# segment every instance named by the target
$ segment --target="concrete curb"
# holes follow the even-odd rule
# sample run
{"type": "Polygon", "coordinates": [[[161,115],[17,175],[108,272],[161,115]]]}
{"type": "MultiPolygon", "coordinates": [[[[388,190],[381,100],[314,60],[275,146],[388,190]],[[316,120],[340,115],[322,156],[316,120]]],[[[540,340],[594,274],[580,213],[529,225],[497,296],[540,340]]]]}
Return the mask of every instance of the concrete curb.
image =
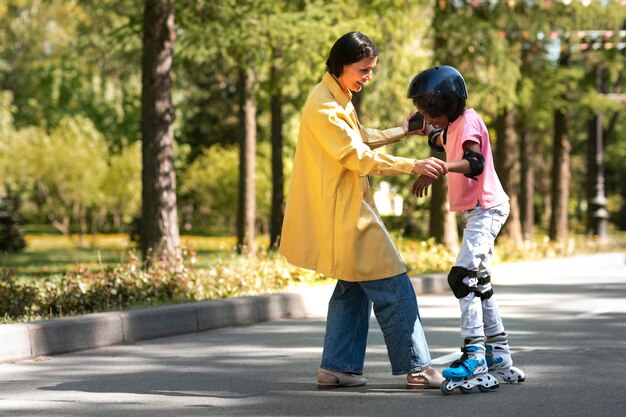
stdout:
{"type": "MultiPolygon", "coordinates": [[[[0,363],[27,359],[113,345],[134,343],[139,341],[230,326],[243,326],[276,319],[305,317],[313,315],[324,316],[328,300],[333,290],[332,286],[301,289],[293,293],[278,294],[215,300],[119,312],[100,313],[29,323],[0,325],[0,363]]],[[[590,268],[624,265],[626,252],[536,261],[520,264],[511,264],[494,267],[498,274],[512,269],[519,272],[540,262],[544,271],[553,268],[563,268],[565,264],[590,268]]],[[[411,278],[413,286],[417,295],[449,292],[446,273],[440,273],[411,278]]]]}
{"type": "Polygon", "coordinates": [[[129,311],[101,313],[29,323],[0,325],[0,363],[34,358],[112,345],[134,343],[138,341],[181,334],[209,330],[229,326],[249,325],[260,322],[285,318],[307,316],[306,305],[302,294],[294,293],[278,294],[207,301],[129,311]]]}

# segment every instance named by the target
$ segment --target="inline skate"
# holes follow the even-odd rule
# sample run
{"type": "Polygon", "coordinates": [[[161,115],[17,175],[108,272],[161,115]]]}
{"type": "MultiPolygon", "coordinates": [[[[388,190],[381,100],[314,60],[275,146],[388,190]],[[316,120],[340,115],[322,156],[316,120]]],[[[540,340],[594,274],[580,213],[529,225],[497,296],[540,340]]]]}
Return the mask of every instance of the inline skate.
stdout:
{"type": "Polygon", "coordinates": [[[513,362],[511,357],[506,332],[495,336],[488,337],[486,341],[486,359],[489,371],[495,376],[502,379],[504,382],[509,383],[524,382],[525,378],[524,372],[519,368],[512,366],[513,362]]]}
{"type": "Polygon", "coordinates": [[[485,355],[485,337],[472,337],[464,339],[464,346],[460,349],[463,353],[460,359],[454,361],[449,368],[444,369],[442,373],[445,379],[441,385],[441,390],[444,395],[450,395],[454,389],[459,388],[461,392],[465,394],[470,393],[476,385],[481,392],[487,392],[498,388],[499,386],[497,379],[488,373],[488,368],[485,355]]]}

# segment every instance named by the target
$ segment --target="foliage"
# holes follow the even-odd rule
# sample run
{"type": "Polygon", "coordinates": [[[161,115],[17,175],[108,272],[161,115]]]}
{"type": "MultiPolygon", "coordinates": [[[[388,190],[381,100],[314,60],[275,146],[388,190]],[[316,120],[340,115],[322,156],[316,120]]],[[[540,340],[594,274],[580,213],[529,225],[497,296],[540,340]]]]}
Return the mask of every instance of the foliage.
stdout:
{"type": "Polygon", "coordinates": [[[398,243],[398,248],[403,258],[409,269],[410,275],[421,274],[428,272],[440,272],[449,270],[454,264],[456,254],[451,253],[444,245],[436,243],[434,238],[430,238],[426,240],[416,241],[401,239],[398,243]]]}
{"type": "MultiPolygon", "coordinates": [[[[203,230],[216,234],[227,234],[233,230],[235,226],[239,179],[238,175],[239,163],[238,149],[232,146],[224,147],[220,145],[215,145],[203,151],[193,162],[182,175],[179,192],[182,196],[183,204],[193,206],[188,210],[181,210],[184,221],[191,228],[203,230]]],[[[270,178],[269,147],[266,142],[257,147],[256,182],[256,196],[257,218],[264,219],[269,217],[271,199],[270,178]]]]}
{"type": "Polygon", "coordinates": [[[74,0],[27,1],[21,0],[8,0],[4,13],[0,13],[0,89],[14,93],[16,127],[35,126],[53,130],[63,118],[80,116],[90,119],[99,131],[105,132],[111,149],[117,149],[124,140],[133,141],[138,140],[140,83],[140,36],[137,32],[137,16],[141,16],[139,2],[108,0],[97,2],[74,0]]]}
{"type": "Polygon", "coordinates": [[[141,203],[141,196],[139,192],[141,181],[141,142],[135,142],[134,144],[122,146],[121,152],[109,156],[108,167],[106,176],[100,184],[100,188],[103,198],[98,203],[98,208],[103,212],[112,216],[114,229],[120,230],[126,224],[130,224],[140,211],[141,203]]]}
{"type": "Polygon", "coordinates": [[[182,266],[173,270],[165,263],[157,262],[144,269],[138,257],[131,253],[126,262],[96,270],[79,265],[65,274],[58,274],[42,280],[20,280],[15,274],[14,270],[4,269],[0,271],[0,314],[7,322],[21,317],[30,319],[58,317],[97,312],[118,310],[146,306],[267,293],[283,290],[294,282],[310,282],[320,279],[315,273],[301,270],[287,264],[284,260],[270,257],[255,259],[234,256],[228,258],[216,260],[209,269],[196,270],[193,265],[197,261],[194,251],[183,251],[182,266]]]}
{"type": "MultiPolygon", "coordinates": [[[[20,129],[4,142],[0,152],[0,159],[3,163],[5,180],[19,193],[35,201],[55,227],[67,234],[72,223],[79,226],[82,232],[87,233],[87,217],[94,214],[93,210],[106,206],[107,199],[103,191],[103,186],[108,180],[108,150],[105,140],[89,120],[82,117],[62,119],[58,126],[48,134],[37,128],[20,129]]],[[[131,177],[127,177],[128,184],[136,186],[131,177]]],[[[117,193],[119,189],[109,189],[112,193],[117,193]]]]}

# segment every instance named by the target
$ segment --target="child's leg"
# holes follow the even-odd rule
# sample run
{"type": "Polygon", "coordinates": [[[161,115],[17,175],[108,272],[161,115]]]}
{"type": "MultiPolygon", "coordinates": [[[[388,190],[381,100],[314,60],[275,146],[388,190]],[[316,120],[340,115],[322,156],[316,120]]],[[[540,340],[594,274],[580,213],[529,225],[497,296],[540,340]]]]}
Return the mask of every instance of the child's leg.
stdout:
{"type": "Polygon", "coordinates": [[[490,281],[489,275],[480,278],[481,283],[479,283],[478,288],[482,295],[481,304],[483,315],[485,336],[488,336],[500,334],[506,331],[505,330],[501,317],[498,305],[497,304],[490,281]]]}
{"type": "Polygon", "coordinates": [[[489,274],[494,255],[494,246],[495,240],[506,220],[510,211],[509,204],[505,203],[489,209],[479,208],[472,210],[473,214],[466,216],[468,224],[463,235],[468,232],[468,240],[472,241],[472,258],[468,260],[472,268],[477,271],[478,283],[478,293],[480,294],[485,336],[497,335],[505,331],[497,303],[493,291],[489,274]]]}
{"type": "Polygon", "coordinates": [[[455,295],[459,300],[461,311],[461,335],[464,337],[485,335],[484,320],[493,320],[493,308],[487,311],[490,316],[486,318],[483,309],[483,301],[489,293],[483,293],[487,287],[479,278],[479,273],[483,274],[490,260],[489,255],[493,253],[493,244],[500,227],[493,233],[491,229],[493,223],[489,216],[488,211],[479,207],[462,213],[466,223],[463,233],[462,243],[456,261],[456,265],[449,274],[448,279],[451,286],[456,285],[455,295]]]}
{"type": "Polygon", "coordinates": [[[501,333],[501,334],[493,336],[487,338],[486,343],[486,357],[490,372],[496,376],[501,378],[508,383],[523,382],[525,379],[525,374],[521,369],[514,367],[508,344],[508,338],[506,333],[501,333]]]}
{"type": "Polygon", "coordinates": [[[485,335],[487,336],[486,345],[487,354],[486,354],[490,372],[510,383],[524,381],[525,377],[524,372],[514,366],[510,353],[507,336],[493,290],[489,273],[494,254],[494,242],[509,213],[509,205],[505,204],[484,211],[481,215],[482,219],[476,222],[483,225],[485,230],[490,231],[475,239],[480,241],[475,248],[482,248],[478,252],[477,261],[478,291],[481,295],[481,301],[485,335]]]}

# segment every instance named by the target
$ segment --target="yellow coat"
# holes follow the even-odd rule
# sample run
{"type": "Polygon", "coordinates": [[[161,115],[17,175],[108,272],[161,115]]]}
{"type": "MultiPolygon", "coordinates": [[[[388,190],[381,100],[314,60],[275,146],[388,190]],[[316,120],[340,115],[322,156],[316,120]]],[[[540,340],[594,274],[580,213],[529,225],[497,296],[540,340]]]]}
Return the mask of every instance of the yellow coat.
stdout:
{"type": "Polygon", "coordinates": [[[327,276],[348,281],[366,281],[387,278],[407,271],[407,269],[392,241],[376,209],[367,175],[389,175],[410,173],[416,159],[397,157],[371,149],[397,141],[405,135],[401,127],[384,130],[366,129],[359,122],[350,97],[346,96],[337,81],[327,72],[321,82],[316,85],[308,97],[303,110],[281,236],[280,252],[293,265],[319,272],[327,276]]]}

